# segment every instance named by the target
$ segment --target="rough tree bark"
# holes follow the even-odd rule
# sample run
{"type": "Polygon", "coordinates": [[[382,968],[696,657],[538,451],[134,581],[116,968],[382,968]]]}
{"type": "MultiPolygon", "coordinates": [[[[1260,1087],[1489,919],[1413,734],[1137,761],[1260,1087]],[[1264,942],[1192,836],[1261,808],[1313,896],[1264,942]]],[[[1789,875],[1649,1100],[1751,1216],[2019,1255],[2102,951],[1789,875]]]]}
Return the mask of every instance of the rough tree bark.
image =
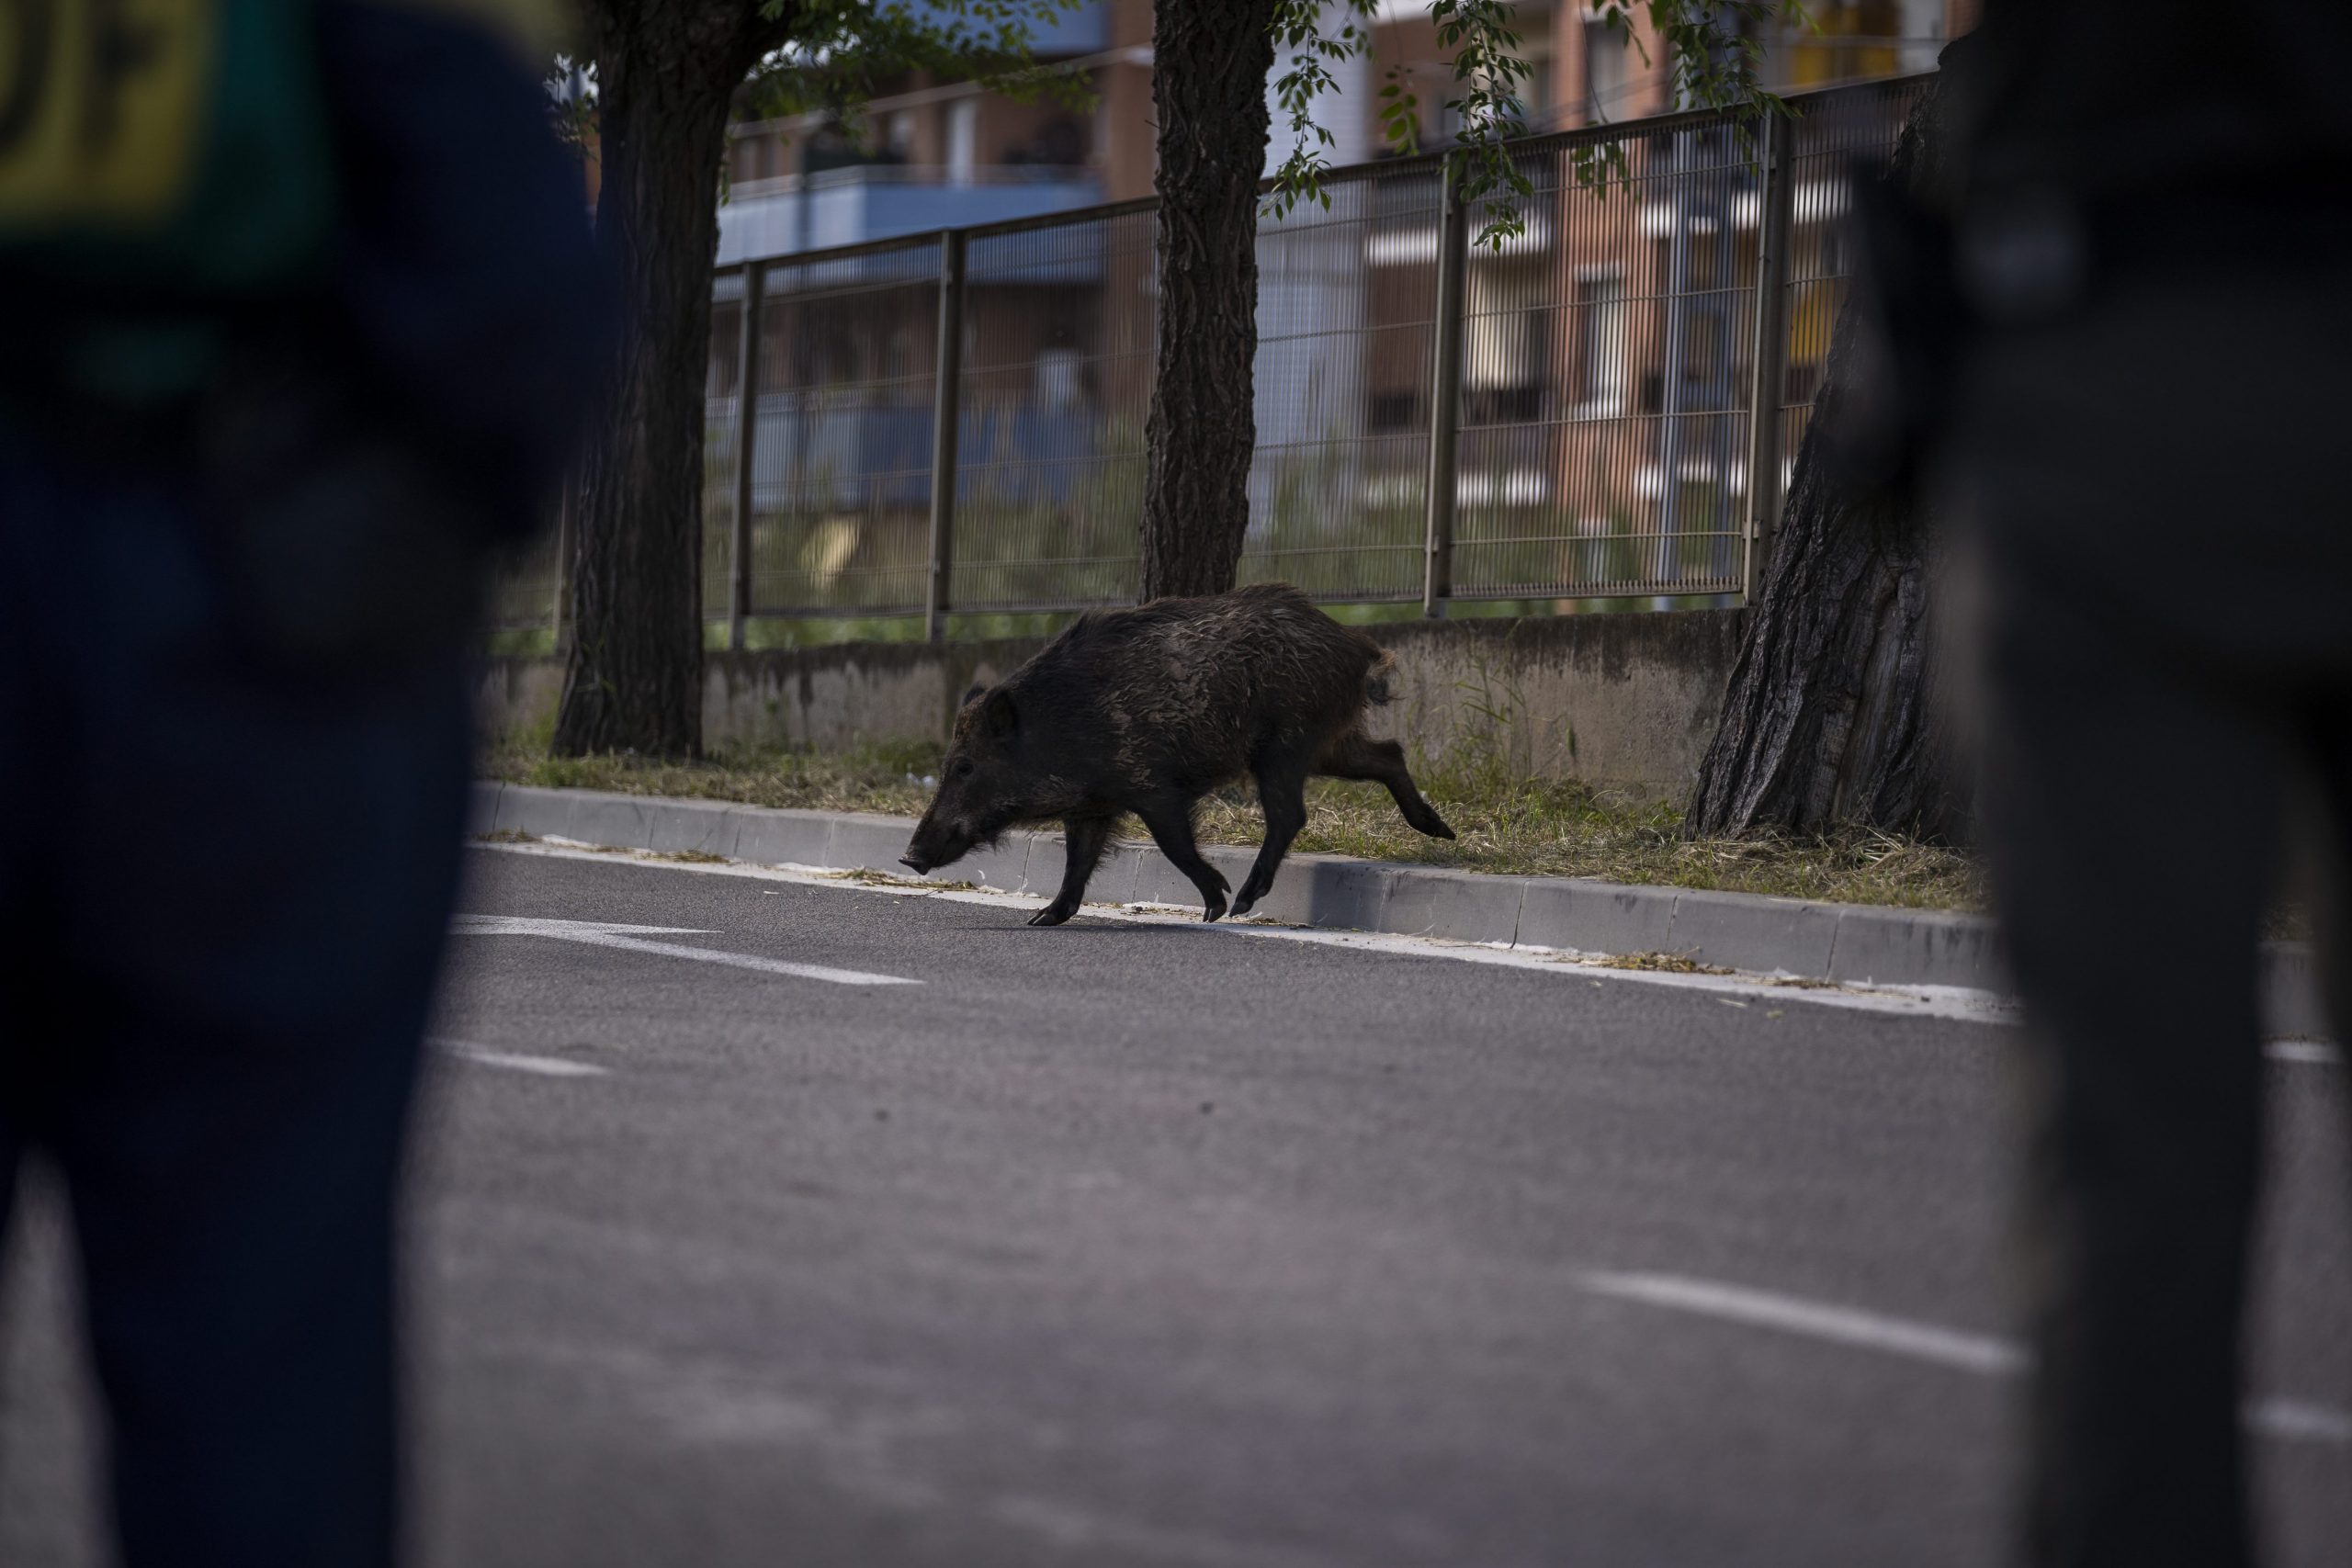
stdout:
{"type": "Polygon", "coordinates": [[[1254,442],[1252,367],[1256,346],[1256,208],[1270,130],[1265,85],[1273,62],[1272,0],[1159,0],[1154,8],[1153,98],[1158,120],[1156,188],[1161,199],[1157,251],[1159,321],[1147,437],[1149,454],[1141,541],[1141,597],[1217,592],[1234,585],[1249,517],[1248,481],[1254,442]]]}
{"type": "Polygon", "coordinates": [[[700,587],[704,398],[719,176],[731,96],[759,59],[788,37],[797,6],[763,19],[755,0],[592,0],[584,6],[598,68],[599,236],[615,262],[626,329],[607,398],[592,429],[579,479],[571,569],[572,639],[552,749],[565,756],[623,750],[690,757],[700,749],[702,629],[700,587]]]}
{"type": "MultiPolygon", "coordinates": [[[[1765,829],[1812,830],[1851,823],[1954,840],[1966,836],[1973,791],[1947,748],[1933,651],[1934,555],[1930,519],[1924,508],[1861,491],[1842,481],[1829,452],[1859,397],[1860,322],[1851,300],[1837,321],[1815,410],[1798,455],[1775,539],[1685,822],[1692,831],[1721,836],[1765,829]]],[[[1923,190],[1939,175],[1938,96],[1931,89],[1905,127],[1886,176],[1923,190]]]]}

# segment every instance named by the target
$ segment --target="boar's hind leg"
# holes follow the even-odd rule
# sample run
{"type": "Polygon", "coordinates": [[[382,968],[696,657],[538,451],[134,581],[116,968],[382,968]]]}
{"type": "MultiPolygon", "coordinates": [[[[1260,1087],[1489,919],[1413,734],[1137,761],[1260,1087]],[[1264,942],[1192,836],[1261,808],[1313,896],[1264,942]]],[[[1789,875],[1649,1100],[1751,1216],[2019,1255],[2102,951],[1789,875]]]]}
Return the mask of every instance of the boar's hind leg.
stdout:
{"type": "Polygon", "coordinates": [[[1066,922],[1080,908],[1085,888],[1106,847],[1111,823],[1108,818],[1071,818],[1065,820],[1066,866],[1061,886],[1054,900],[1027,921],[1034,926],[1052,926],[1066,922]]]}
{"type": "Polygon", "coordinates": [[[1378,782],[1387,787],[1408,824],[1427,836],[1450,840],[1456,835],[1419,794],[1407,768],[1401,746],[1394,740],[1375,741],[1352,729],[1329,745],[1316,770],[1326,775],[1343,779],[1378,782]]]}
{"type": "Polygon", "coordinates": [[[1162,800],[1137,808],[1136,813],[1164,856],[1194,884],[1204,900],[1204,921],[1215,921],[1227,912],[1227,879],[1199,855],[1193,829],[1189,800],[1162,800]]]}
{"type": "Polygon", "coordinates": [[[1306,815],[1303,791],[1307,769],[1295,758],[1267,759],[1254,773],[1265,821],[1265,834],[1259,854],[1235,899],[1230,912],[1237,917],[1247,913],[1271,888],[1275,874],[1295,836],[1306,826],[1306,815]]]}

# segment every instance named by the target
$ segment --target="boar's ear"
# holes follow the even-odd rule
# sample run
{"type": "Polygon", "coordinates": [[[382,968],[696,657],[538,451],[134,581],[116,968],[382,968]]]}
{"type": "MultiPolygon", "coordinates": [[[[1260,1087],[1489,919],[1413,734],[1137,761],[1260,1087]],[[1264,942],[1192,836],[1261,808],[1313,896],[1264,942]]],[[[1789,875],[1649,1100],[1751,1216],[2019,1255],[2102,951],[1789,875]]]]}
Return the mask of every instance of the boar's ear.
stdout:
{"type": "Polygon", "coordinates": [[[1017,728],[1017,714],[1012,695],[1001,687],[987,694],[980,717],[989,734],[999,739],[1010,739],[1017,728]]]}
{"type": "Polygon", "coordinates": [[[987,692],[988,688],[985,683],[976,682],[966,691],[956,706],[959,713],[968,707],[987,692]]]}

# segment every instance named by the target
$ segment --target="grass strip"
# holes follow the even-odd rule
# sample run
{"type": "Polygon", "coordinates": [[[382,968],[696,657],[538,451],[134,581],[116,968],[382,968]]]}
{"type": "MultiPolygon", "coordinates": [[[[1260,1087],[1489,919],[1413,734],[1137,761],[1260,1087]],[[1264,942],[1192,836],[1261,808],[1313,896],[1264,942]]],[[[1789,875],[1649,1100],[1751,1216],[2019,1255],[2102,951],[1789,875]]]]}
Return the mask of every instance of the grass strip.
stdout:
{"type": "MultiPolygon", "coordinates": [[[[1555,874],[1854,903],[1970,911],[1984,908],[1980,868],[1963,852],[1867,829],[1821,835],[1713,839],[1687,837],[1673,803],[1632,801],[1578,782],[1517,777],[1497,756],[1469,750],[1417,767],[1415,777],[1459,837],[1453,842],[1425,839],[1407,827],[1379,786],[1317,779],[1308,786],[1309,820],[1295,849],[1507,874],[1555,874]]],[[[508,742],[491,746],[483,760],[484,776],[526,784],[739,802],[759,806],[920,815],[933,791],[940,753],[935,744],[881,745],[835,751],[741,748],[689,763],[622,755],[555,759],[537,747],[508,742]]],[[[1197,829],[1203,842],[1250,845],[1260,841],[1263,825],[1249,791],[1235,788],[1203,801],[1197,829]]]]}

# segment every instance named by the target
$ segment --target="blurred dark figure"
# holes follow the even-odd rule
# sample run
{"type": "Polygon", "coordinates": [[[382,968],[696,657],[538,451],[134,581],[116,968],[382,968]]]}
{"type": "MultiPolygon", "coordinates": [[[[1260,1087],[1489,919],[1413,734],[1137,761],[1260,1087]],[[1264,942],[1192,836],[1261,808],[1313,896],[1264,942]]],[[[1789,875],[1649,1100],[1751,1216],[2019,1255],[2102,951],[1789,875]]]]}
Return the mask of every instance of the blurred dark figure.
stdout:
{"type": "Polygon", "coordinates": [[[2352,8],[2336,0],[2252,0],[2229,7],[2131,0],[1988,0],[1981,30],[1947,51],[1940,168],[1913,205],[1882,197],[1864,225],[1913,466],[1927,475],[1975,600],[1965,649],[1982,705],[1984,822],[1997,904],[2028,1010],[2032,1144],[2027,1195],[2028,1280],[2036,1356],[2022,1553],[2033,1564],[2244,1564],[2252,1554],[2239,1420],[2243,1303],[2258,1175],[2262,1064],[2257,1013],[2257,936],[2278,868],[2289,795],[2311,780],[2333,818],[2335,886],[2352,886],[2352,542],[2340,460],[2352,410],[2352,101],[2339,73],[2352,54],[2352,8]]]}
{"type": "Polygon", "coordinates": [[[79,1246],[89,1342],[107,1411],[113,1507],[126,1562],[260,1567],[389,1562],[396,1548],[393,1195],[427,1005],[452,903],[469,764],[468,652],[490,553],[534,526],[607,343],[579,168],[556,142],[534,66],[465,1],[224,0],[165,8],[66,1],[0,8],[13,64],[0,85],[0,1220],[22,1155],[37,1151],[60,1174],[79,1246]]]}

